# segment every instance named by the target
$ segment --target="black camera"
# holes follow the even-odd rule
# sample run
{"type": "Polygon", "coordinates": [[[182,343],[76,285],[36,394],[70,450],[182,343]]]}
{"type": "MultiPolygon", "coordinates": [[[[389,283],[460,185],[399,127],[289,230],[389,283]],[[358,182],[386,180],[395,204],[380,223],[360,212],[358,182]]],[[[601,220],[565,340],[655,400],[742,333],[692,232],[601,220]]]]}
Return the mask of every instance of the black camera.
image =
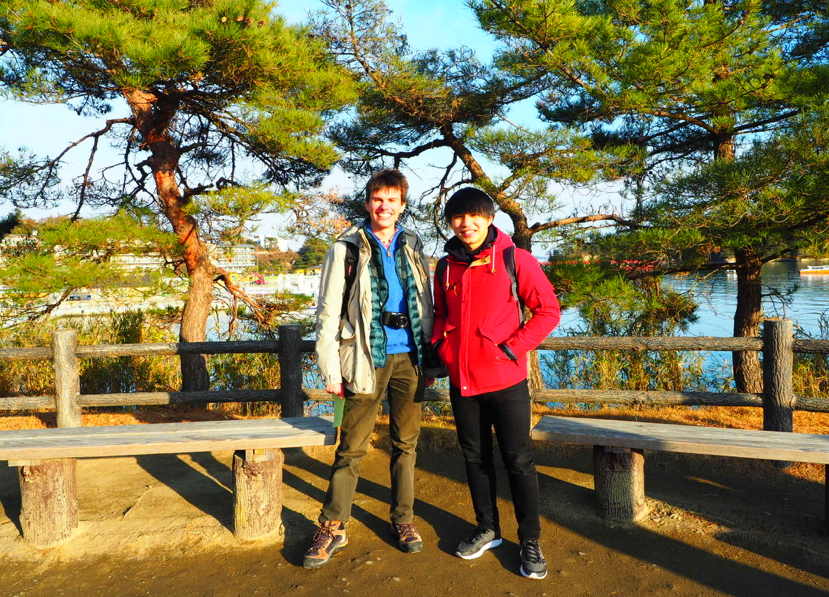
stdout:
{"type": "Polygon", "coordinates": [[[408,327],[410,323],[409,317],[406,313],[382,312],[381,315],[381,323],[385,326],[395,329],[400,329],[408,327]]]}

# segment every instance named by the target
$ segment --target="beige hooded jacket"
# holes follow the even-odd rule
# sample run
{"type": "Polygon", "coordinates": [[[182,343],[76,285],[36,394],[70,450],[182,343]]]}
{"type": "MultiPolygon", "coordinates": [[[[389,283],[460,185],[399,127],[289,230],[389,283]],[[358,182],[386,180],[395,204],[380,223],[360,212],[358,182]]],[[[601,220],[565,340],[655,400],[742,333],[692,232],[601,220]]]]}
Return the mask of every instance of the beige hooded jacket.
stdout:
{"type": "MultiPolygon", "coordinates": [[[[370,268],[371,248],[364,227],[360,225],[351,228],[342,234],[327,252],[323,262],[316,318],[316,359],[325,385],[343,383],[348,390],[356,394],[374,393],[375,387],[375,377],[369,339],[372,311],[370,268]],[[345,265],[347,249],[345,243],[357,244],[359,250],[356,276],[345,315],[341,319],[343,295],[345,290],[345,265]]],[[[416,233],[406,230],[405,256],[415,279],[420,320],[425,339],[431,338],[434,316],[427,256],[423,253],[423,243],[416,233]]]]}

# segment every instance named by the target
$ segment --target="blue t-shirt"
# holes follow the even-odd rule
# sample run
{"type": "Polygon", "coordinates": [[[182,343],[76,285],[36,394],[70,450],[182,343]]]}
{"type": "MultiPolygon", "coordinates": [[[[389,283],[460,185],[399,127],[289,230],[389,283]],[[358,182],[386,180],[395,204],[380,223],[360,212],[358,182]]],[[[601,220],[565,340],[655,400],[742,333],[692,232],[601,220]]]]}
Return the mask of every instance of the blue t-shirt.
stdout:
{"type": "MultiPolygon", "coordinates": [[[[366,226],[367,230],[374,238],[381,249],[380,253],[382,257],[385,277],[388,284],[388,298],[384,307],[385,312],[408,313],[408,306],[402,285],[397,272],[395,256],[396,257],[398,236],[404,231],[398,226],[387,250],[370,228],[366,226]]],[[[400,329],[383,326],[387,338],[386,347],[386,354],[395,354],[413,352],[416,348],[412,331],[410,326],[400,329]]]]}

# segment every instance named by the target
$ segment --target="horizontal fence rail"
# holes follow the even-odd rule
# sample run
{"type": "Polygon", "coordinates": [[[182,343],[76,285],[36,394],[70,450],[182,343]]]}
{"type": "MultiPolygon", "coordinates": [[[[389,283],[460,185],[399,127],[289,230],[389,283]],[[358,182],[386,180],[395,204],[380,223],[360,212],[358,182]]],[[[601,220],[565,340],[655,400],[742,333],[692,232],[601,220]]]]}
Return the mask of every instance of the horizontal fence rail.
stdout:
{"type": "Polygon", "coordinates": [[[585,351],[606,350],[643,351],[647,350],[656,351],[662,350],[673,351],[762,351],[764,346],[763,338],[697,337],[557,337],[545,339],[538,348],[544,350],[568,350],[585,351]]]}
{"type": "MultiPolygon", "coordinates": [[[[704,351],[708,352],[721,351],[763,351],[765,341],[761,338],[709,337],[564,337],[548,338],[537,347],[542,350],[575,350],[580,351],[613,350],[640,351],[648,350],[657,351],[661,350],[678,351],[704,351]]],[[[829,354],[829,340],[794,339],[791,346],[794,353],[829,354]]]]}
{"type": "MultiPolygon", "coordinates": [[[[81,407],[99,407],[238,402],[280,402],[285,416],[302,416],[304,401],[328,401],[331,396],[323,390],[302,388],[302,355],[314,351],[315,341],[301,339],[301,327],[297,325],[280,326],[277,340],[77,346],[73,330],[56,331],[52,347],[0,349],[0,360],[18,361],[35,360],[52,360],[55,370],[56,396],[0,397],[0,411],[13,412],[47,409],[70,412],[68,420],[77,422],[81,407]],[[280,388],[256,390],[226,390],[187,392],[143,392],[100,394],[81,394],[79,387],[79,359],[149,356],[173,356],[187,354],[246,354],[267,353],[278,355],[282,380],[280,388]]],[[[762,407],[773,418],[783,413],[783,428],[792,410],[829,412],[829,399],[795,396],[791,390],[792,358],[794,353],[829,354],[829,340],[793,339],[791,320],[766,320],[763,338],[683,337],[566,337],[548,338],[539,346],[539,350],[562,351],[758,351],[764,353],[764,394],[672,391],[597,390],[591,389],[534,389],[531,394],[533,401],[547,403],[612,404],[618,405],[762,407]]],[[[424,398],[428,401],[449,402],[448,389],[427,389],[424,398]]]]}

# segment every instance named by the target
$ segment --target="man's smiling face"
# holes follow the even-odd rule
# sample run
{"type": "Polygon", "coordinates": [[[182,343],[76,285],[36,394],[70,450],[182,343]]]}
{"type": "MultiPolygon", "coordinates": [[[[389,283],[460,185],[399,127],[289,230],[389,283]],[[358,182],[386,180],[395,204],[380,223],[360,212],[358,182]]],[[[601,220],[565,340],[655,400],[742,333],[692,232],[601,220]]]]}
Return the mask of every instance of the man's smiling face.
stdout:
{"type": "Polygon", "coordinates": [[[370,199],[366,202],[365,207],[369,214],[371,225],[371,230],[375,233],[393,231],[399,217],[403,212],[405,208],[405,204],[402,199],[400,189],[387,187],[378,189],[372,192],[370,199]]]}
{"type": "Polygon", "coordinates": [[[461,214],[453,216],[450,220],[450,227],[468,252],[474,252],[483,244],[487,237],[489,226],[493,223],[493,218],[489,216],[472,214],[461,214]]]}

